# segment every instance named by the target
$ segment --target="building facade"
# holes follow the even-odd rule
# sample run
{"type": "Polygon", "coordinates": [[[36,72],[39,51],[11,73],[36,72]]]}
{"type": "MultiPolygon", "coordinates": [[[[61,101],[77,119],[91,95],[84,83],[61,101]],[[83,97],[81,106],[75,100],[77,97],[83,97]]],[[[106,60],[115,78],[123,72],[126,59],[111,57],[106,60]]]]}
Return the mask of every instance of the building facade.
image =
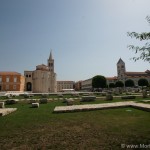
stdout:
{"type": "Polygon", "coordinates": [[[84,92],[85,89],[85,91],[89,91],[92,90],[92,78],[88,78],[90,79],[87,79],[83,81],[82,82],[81,86],[83,87],[81,88],[84,92]]]}
{"type": "MultiPolygon", "coordinates": [[[[145,79],[150,83],[150,70],[146,70],[145,72],[127,72],[126,69],[125,62],[120,58],[118,62],[117,63],[117,76],[111,77],[106,77],[108,88],[110,83],[114,83],[114,84],[118,81],[122,81],[125,85],[125,81],[129,80],[130,79],[134,81],[134,85],[137,86],[138,86],[138,82],[140,78],[145,79]]],[[[92,78],[88,78],[90,79],[87,79],[83,81],[82,81],[81,85],[81,89],[84,90],[88,91],[92,90],[92,78]]]]}
{"type": "Polygon", "coordinates": [[[75,82],[75,91],[80,91],[82,88],[82,81],[79,81],[75,82]]]}
{"type": "Polygon", "coordinates": [[[66,90],[69,89],[67,90],[71,89],[74,89],[74,81],[57,81],[57,92],[60,92],[64,90],[64,89],[66,90]]]}
{"type": "Polygon", "coordinates": [[[16,72],[0,72],[0,91],[24,91],[24,86],[25,80],[24,75],[23,77],[20,73],[16,72]]]}
{"type": "Polygon", "coordinates": [[[37,66],[36,65],[36,70],[32,71],[24,71],[25,81],[25,91],[32,91],[34,93],[44,93],[57,92],[56,74],[54,71],[54,60],[52,56],[52,52],[50,52],[50,55],[48,60],[47,61],[47,65],[42,64],[37,66]]]}
{"type": "Polygon", "coordinates": [[[109,87],[109,84],[113,83],[117,83],[115,82],[119,80],[118,79],[117,76],[113,76],[115,77],[106,77],[107,84],[109,87]]]}
{"type": "Polygon", "coordinates": [[[124,61],[120,58],[118,62],[117,61],[117,66],[118,80],[123,82],[124,84],[125,82],[125,81],[130,79],[134,81],[135,86],[138,86],[138,83],[139,79],[146,79],[150,84],[150,70],[146,70],[145,72],[127,72],[125,68],[126,68],[125,65],[124,61]]]}

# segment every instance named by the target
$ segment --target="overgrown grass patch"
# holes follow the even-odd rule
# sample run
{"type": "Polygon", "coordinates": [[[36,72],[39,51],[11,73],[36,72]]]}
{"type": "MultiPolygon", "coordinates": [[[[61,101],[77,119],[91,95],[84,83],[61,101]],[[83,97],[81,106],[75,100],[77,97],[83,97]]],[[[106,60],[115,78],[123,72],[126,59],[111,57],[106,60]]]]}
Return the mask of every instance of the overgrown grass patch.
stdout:
{"type": "Polygon", "coordinates": [[[31,105],[23,102],[16,104],[12,105],[8,105],[5,107],[14,107],[19,109],[17,111],[7,116],[0,117],[0,148],[5,150],[6,149],[20,149],[24,150],[33,149],[38,149],[75,150],[80,150],[87,149],[85,150],[102,149],[110,149],[121,150],[121,143],[128,144],[149,144],[150,134],[150,113],[132,108],[122,108],[106,110],[89,111],[85,112],[67,113],[63,113],[57,114],[53,113],[54,106],[67,105],[59,101],[53,101],[46,104],[40,104],[40,108],[30,108],[31,105]]]}

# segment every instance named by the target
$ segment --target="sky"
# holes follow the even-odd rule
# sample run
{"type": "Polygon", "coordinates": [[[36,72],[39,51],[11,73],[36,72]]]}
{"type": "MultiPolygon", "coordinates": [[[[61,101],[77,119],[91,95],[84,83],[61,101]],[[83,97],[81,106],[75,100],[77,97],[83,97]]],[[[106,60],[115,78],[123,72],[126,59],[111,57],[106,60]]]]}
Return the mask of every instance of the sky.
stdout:
{"type": "Polygon", "coordinates": [[[145,71],[150,68],[150,64],[141,60],[136,62],[134,62],[131,58],[139,55],[128,49],[127,46],[132,44],[137,45],[145,44],[140,41],[134,39],[127,36],[127,32],[150,32],[150,26],[146,20],[146,16],[150,14],[150,0],[0,0],[0,71],[14,71],[23,74],[25,70],[35,70],[37,65],[42,64],[46,64],[51,50],[55,61],[55,71],[57,74],[57,80],[71,80],[75,81],[88,79],[96,75],[101,75],[108,77],[117,76],[117,71],[116,64],[120,57],[125,62],[127,71],[145,71]]]}

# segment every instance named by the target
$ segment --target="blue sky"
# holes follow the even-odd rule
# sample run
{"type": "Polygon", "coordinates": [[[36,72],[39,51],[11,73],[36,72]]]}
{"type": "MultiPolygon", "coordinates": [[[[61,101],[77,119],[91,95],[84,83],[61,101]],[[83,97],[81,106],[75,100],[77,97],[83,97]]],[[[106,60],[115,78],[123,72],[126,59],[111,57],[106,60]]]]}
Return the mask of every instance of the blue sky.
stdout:
{"type": "Polygon", "coordinates": [[[75,81],[88,79],[98,74],[103,75],[107,77],[116,76],[117,74],[116,64],[120,57],[123,59],[126,64],[126,71],[144,71],[149,69],[149,63],[141,61],[135,62],[129,58],[135,56],[134,52],[128,49],[126,46],[132,44],[137,45],[141,45],[141,42],[133,39],[127,36],[127,32],[135,31],[138,32],[149,32],[150,26],[145,19],[147,15],[150,15],[150,0],[0,0],[0,71],[16,71],[23,74],[25,70],[35,70],[36,66],[40,64],[47,64],[47,60],[51,49],[53,50],[53,56],[55,60],[55,71],[57,74],[57,80],[73,80],[75,81]]]}

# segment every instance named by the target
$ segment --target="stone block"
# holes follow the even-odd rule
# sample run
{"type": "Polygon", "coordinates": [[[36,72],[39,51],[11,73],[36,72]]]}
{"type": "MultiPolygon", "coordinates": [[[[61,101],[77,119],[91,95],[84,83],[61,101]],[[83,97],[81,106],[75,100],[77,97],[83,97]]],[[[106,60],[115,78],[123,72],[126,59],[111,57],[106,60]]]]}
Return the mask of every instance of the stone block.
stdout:
{"type": "Polygon", "coordinates": [[[5,103],[4,102],[0,102],[0,108],[5,108],[5,103]]]}
{"type": "Polygon", "coordinates": [[[35,99],[30,99],[29,102],[29,104],[36,103],[38,101],[35,99]]]}
{"type": "Polygon", "coordinates": [[[39,103],[32,103],[32,108],[39,108],[39,103]]]}
{"type": "Polygon", "coordinates": [[[67,99],[66,102],[68,106],[70,106],[74,104],[74,100],[70,98],[71,99],[67,99]]]}

